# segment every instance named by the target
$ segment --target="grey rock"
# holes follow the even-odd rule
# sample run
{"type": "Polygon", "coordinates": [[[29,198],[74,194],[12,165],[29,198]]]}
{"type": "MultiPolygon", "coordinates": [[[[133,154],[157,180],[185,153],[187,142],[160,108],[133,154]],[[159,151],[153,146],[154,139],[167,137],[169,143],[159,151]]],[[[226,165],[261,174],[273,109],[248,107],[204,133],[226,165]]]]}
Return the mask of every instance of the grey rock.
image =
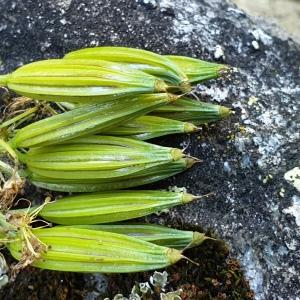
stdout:
{"type": "Polygon", "coordinates": [[[8,274],[7,276],[8,271],[8,267],[5,259],[2,253],[0,253],[0,290],[8,283],[9,279],[8,274]]]}
{"type": "Polygon", "coordinates": [[[105,295],[106,291],[107,291],[108,281],[106,276],[102,274],[98,273],[94,273],[92,274],[86,274],[84,280],[85,278],[85,287],[86,289],[92,291],[88,293],[88,295],[83,299],[88,300],[95,300],[100,298],[98,297],[105,295]]]}
{"type": "Polygon", "coordinates": [[[200,194],[213,191],[217,194],[214,200],[203,200],[183,208],[173,209],[165,215],[154,218],[161,223],[195,225],[205,228],[212,228],[232,246],[232,252],[240,259],[257,299],[296,299],[300,294],[299,223],[298,190],[284,178],[284,174],[299,165],[300,126],[299,121],[300,76],[299,72],[300,48],[294,41],[281,35],[275,35],[269,26],[254,21],[227,0],[169,0],[153,1],[115,0],[67,1],[1,0],[0,34],[1,41],[0,52],[0,72],[8,72],[21,65],[35,60],[61,56],[68,51],[88,46],[103,45],[117,45],[139,47],[162,53],[182,54],[209,60],[218,60],[236,67],[237,71],[229,78],[202,84],[197,91],[205,99],[218,102],[235,108],[236,114],[230,119],[210,127],[206,132],[207,139],[200,142],[196,137],[176,137],[161,139],[161,143],[171,145],[188,145],[187,152],[203,159],[203,163],[189,172],[164,182],[160,186],[186,186],[191,193],[200,194]],[[258,47],[253,47],[253,40],[257,41],[258,47]]]}

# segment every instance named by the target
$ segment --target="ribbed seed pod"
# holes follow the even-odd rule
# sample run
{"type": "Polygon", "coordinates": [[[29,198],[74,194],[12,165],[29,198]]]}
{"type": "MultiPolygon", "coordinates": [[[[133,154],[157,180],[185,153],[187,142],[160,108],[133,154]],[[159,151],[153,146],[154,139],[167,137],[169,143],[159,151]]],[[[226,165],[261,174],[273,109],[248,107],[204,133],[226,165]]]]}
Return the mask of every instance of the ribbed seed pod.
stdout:
{"type": "Polygon", "coordinates": [[[189,248],[195,247],[201,244],[206,240],[209,239],[205,234],[199,232],[179,230],[159,225],[145,224],[137,223],[139,224],[130,224],[123,223],[119,224],[112,224],[90,225],[72,225],[72,227],[88,229],[93,230],[98,230],[128,235],[142,240],[166,247],[175,249],[182,250],[189,248]]]}
{"type": "Polygon", "coordinates": [[[34,184],[39,187],[55,191],[70,192],[94,192],[101,191],[122,189],[144,185],[159,181],[177,174],[186,170],[199,161],[191,158],[184,158],[176,161],[160,164],[149,168],[142,172],[139,172],[131,176],[124,176],[121,178],[116,178],[85,180],[71,180],[51,178],[43,176],[33,173],[27,174],[28,179],[34,184]]]}
{"type": "Polygon", "coordinates": [[[199,130],[199,128],[193,124],[188,122],[181,122],[181,121],[152,116],[147,115],[137,118],[126,123],[112,128],[105,129],[100,133],[109,135],[129,137],[141,140],[145,140],[172,134],[189,133],[195,132],[199,130]]]}
{"type": "Polygon", "coordinates": [[[189,82],[194,83],[198,83],[206,80],[213,79],[220,77],[224,73],[230,69],[229,67],[225,65],[208,62],[202,60],[184,56],[166,55],[166,57],[174,63],[188,77],[189,82]]]}
{"type": "Polygon", "coordinates": [[[102,102],[113,99],[143,93],[166,92],[167,86],[163,81],[143,72],[137,70],[133,73],[129,68],[128,72],[119,71],[109,66],[109,62],[90,60],[51,59],[35,62],[21,67],[12,73],[0,77],[0,84],[4,85],[21,95],[40,100],[83,103],[92,102],[102,102]]]}
{"type": "MultiPolygon", "coordinates": [[[[41,257],[33,262],[32,265],[39,268],[60,271],[85,272],[120,273],[136,272],[159,269],[175,263],[183,257],[180,251],[160,246],[131,237],[124,235],[108,232],[60,226],[57,227],[40,229],[33,229],[32,231],[39,241],[48,246],[48,251],[41,253],[41,257]]],[[[19,260],[22,258],[22,239],[20,238],[7,244],[7,248],[14,257],[19,260]]]]}
{"type": "Polygon", "coordinates": [[[143,95],[134,96],[121,100],[112,100],[105,103],[90,104],[77,107],[70,111],[41,120],[27,126],[18,131],[10,142],[11,146],[14,148],[22,147],[26,148],[37,147],[59,143],[69,139],[93,133],[98,133],[105,129],[127,121],[130,119],[140,116],[172,101],[178,97],[163,93],[143,95]]]}
{"type": "Polygon", "coordinates": [[[184,192],[145,190],[127,191],[115,191],[87,194],[65,197],[56,201],[49,203],[43,207],[39,213],[45,220],[58,224],[67,225],[90,224],[97,224],[117,222],[137,218],[161,211],[179,205],[188,203],[200,198],[184,192]]]}
{"type": "Polygon", "coordinates": [[[179,98],[176,102],[160,107],[154,111],[150,113],[151,115],[183,121],[193,122],[196,125],[217,121],[229,116],[231,114],[231,110],[227,107],[213,104],[199,101],[186,98],[179,98]]]}
{"type": "Polygon", "coordinates": [[[32,148],[26,153],[17,152],[20,160],[27,166],[26,175],[32,181],[38,185],[43,186],[43,181],[49,189],[56,189],[62,191],[92,191],[116,189],[140,185],[145,183],[159,180],[168,177],[181,171],[190,166],[193,161],[183,159],[184,155],[180,149],[159,146],[144,142],[127,138],[104,136],[91,136],[89,137],[73,139],[65,143],[46,147],[32,148]]]}
{"type": "Polygon", "coordinates": [[[185,156],[180,149],[159,146],[140,141],[125,138],[105,136],[92,136],[87,138],[75,139],[65,143],[52,146],[31,149],[25,154],[19,153],[22,162],[33,172],[40,175],[50,177],[70,180],[74,179],[85,180],[119,178],[132,175],[138,172],[146,170],[148,166],[151,167],[159,164],[177,160],[185,156]]]}
{"type": "Polygon", "coordinates": [[[187,88],[187,92],[189,88],[187,84],[187,77],[177,65],[166,57],[146,50],[123,47],[96,47],[92,48],[88,48],[82,49],[68,53],[63,59],[81,59],[104,60],[124,64],[126,69],[139,70],[163,79],[177,85],[187,88]]]}

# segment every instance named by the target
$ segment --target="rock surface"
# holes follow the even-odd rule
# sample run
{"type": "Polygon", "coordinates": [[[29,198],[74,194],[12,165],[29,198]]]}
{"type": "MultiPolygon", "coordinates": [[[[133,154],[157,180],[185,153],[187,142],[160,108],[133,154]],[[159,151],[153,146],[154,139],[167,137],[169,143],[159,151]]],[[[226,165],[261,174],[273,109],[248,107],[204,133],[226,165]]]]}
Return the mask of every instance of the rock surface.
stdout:
{"type": "Polygon", "coordinates": [[[257,299],[299,299],[300,245],[300,193],[284,176],[286,172],[299,166],[300,127],[299,117],[300,76],[299,72],[300,46],[290,39],[271,33],[277,31],[258,24],[226,0],[148,0],[138,1],[116,0],[90,1],[68,0],[20,1],[2,0],[0,24],[0,73],[11,71],[18,66],[38,59],[61,56],[68,51],[86,46],[107,45],[117,45],[139,47],[162,53],[174,53],[225,62],[239,69],[229,78],[197,86],[197,92],[205,99],[222,103],[236,109],[236,114],[230,119],[204,129],[199,136],[167,138],[160,142],[167,144],[186,146],[188,152],[203,159],[203,163],[189,172],[163,183],[166,188],[170,185],[185,186],[195,194],[215,191],[216,197],[174,210],[157,218],[160,223],[191,225],[213,229],[231,245],[233,253],[240,259],[257,299]]]}
{"type": "Polygon", "coordinates": [[[246,0],[234,0],[234,2],[241,8],[247,12],[252,15],[263,18],[268,18],[268,20],[278,24],[287,30],[299,44],[300,38],[300,2],[293,0],[257,0],[253,2],[246,0]]]}

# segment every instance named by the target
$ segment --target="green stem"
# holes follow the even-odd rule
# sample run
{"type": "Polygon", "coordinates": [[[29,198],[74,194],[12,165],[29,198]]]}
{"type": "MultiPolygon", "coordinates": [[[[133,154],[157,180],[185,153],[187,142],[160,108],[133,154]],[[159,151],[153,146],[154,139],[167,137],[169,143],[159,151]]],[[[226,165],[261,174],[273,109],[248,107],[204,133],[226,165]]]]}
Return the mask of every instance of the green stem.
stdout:
{"type": "Polygon", "coordinates": [[[13,118],[8,120],[9,121],[4,122],[0,125],[0,129],[3,128],[7,127],[14,123],[27,117],[34,113],[38,110],[38,107],[33,107],[18,115],[13,118]]]}
{"type": "Polygon", "coordinates": [[[1,139],[0,140],[0,153],[4,151],[1,150],[4,150],[10,154],[11,156],[15,161],[16,162],[18,162],[18,157],[14,150],[13,149],[8,143],[1,139]]]}

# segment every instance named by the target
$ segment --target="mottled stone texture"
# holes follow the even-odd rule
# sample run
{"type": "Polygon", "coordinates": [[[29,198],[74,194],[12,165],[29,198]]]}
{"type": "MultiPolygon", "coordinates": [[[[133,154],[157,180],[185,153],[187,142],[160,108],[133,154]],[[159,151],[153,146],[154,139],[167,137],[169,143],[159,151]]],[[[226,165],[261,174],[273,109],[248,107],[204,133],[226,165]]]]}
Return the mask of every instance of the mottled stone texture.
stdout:
{"type": "Polygon", "coordinates": [[[230,119],[204,129],[200,135],[188,137],[171,137],[159,141],[165,144],[187,146],[187,151],[203,159],[202,163],[192,170],[160,185],[166,187],[170,185],[185,186],[193,193],[216,192],[215,197],[173,210],[159,217],[158,221],[171,224],[196,224],[204,228],[213,228],[220,236],[231,244],[233,253],[240,259],[258,299],[296,299],[300,294],[299,274],[300,270],[299,252],[300,248],[299,223],[299,192],[284,179],[284,174],[299,164],[299,113],[300,79],[299,72],[300,50],[298,45],[291,40],[272,34],[273,28],[254,23],[247,15],[225,0],[164,0],[160,1],[106,0],[41,1],[31,0],[21,1],[1,0],[0,37],[1,72],[9,71],[22,64],[39,59],[61,56],[68,51],[86,46],[107,45],[118,45],[139,47],[162,53],[174,53],[212,60],[223,61],[239,69],[229,78],[197,87],[200,96],[209,101],[218,101],[235,108],[236,114],[230,119]],[[220,51],[215,52],[217,44],[223,48],[224,57],[220,51]]]}

